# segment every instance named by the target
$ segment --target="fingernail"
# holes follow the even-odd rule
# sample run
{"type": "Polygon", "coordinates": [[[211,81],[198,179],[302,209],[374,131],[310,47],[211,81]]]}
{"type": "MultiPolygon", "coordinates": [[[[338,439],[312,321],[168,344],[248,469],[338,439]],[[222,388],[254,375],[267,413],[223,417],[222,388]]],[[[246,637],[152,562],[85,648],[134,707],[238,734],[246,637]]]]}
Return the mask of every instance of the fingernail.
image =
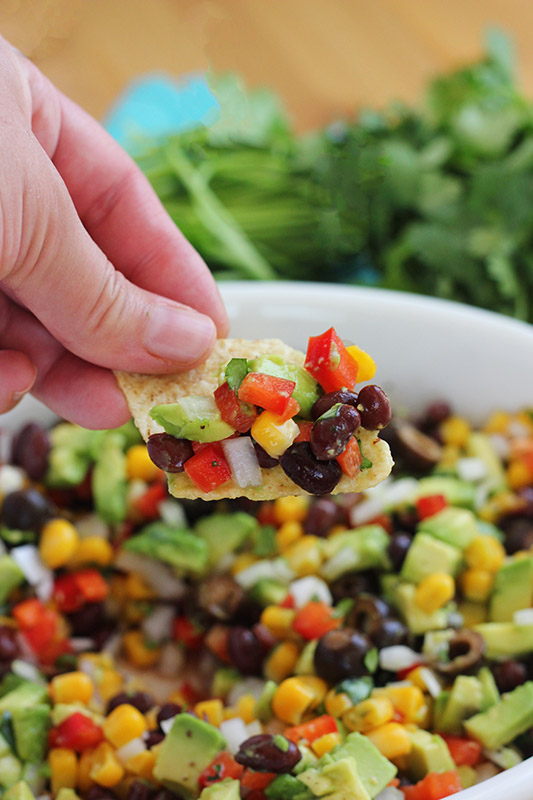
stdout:
{"type": "Polygon", "coordinates": [[[149,310],[144,339],[144,346],[149,353],[162,359],[179,364],[186,365],[195,361],[205,354],[214,341],[216,333],[214,323],[207,317],[192,311],[184,310],[161,304],[152,306],[149,310]]]}

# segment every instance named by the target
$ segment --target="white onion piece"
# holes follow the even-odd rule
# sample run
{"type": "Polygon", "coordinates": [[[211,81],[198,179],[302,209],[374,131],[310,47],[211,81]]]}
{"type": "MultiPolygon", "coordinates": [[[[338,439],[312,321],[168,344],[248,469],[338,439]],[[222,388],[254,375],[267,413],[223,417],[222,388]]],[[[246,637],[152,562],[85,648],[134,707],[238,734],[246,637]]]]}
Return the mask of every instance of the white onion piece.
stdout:
{"type": "Polygon", "coordinates": [[[518,625],[529,625],[533,624],[533,608],[526,608],[515,611],[513,615],[513,622],[518,625]]]}
{"type": "Polygon", "coordinates": [[[138,737],[131,740],[121,747],[116,750],[115,753],[116,757],[125,765],[130,759],[146,751],[146,747],[145,743],[141,737],[138,737]]]}
{"type": "Polygon", "coordinates": [[[80,538],[85,538],[91,536],[96,536],[100,538],[108,539],[110,535],[110,526],[96,514],[87,514],[76,520],[75,526],[80,538]]]}
{"type": "Polygon", "coordinates": [[[160,723],[160,727],[164,734],[167,735],[170,731],[173,726],[174,722],[175,719],[177,715],[173,716],[164,720],[160,723]]]}
{"type": "Polygon", "coordinates": [[[29,544],[16,547],[11,550],[11,555],[23,573],[27,581],[33,586],[44,584],[53,580],[53,573],[43,562],[39,554],[38,547],[29,544]]]}
{"type": "Polygon", "coordinates": [[[0,467],[0,492],[4,497],[6,495],[24,488],[26,481],[25,473],[21,468],[13,466],[9,464],[5,464],[0,467]]]}
{"type": "Polygon", "coordinates": [[[257,700],[258,700],[262,693],[266,682],[260,678],[252,677],[247,677],[235,684],[230,691],[227,698],[227,705],[230,706],[236,705],[240,698],[245,695],[250,694],[257,700]]]}
{"type": "Polygon", "coordinates": [[[172,606],[166,605],[162,605],[157,608],[142,621],[142,629],[147,639],[155,643],[159,643],[167,639],[171,638],[172,632],[172,625],[175,614],[175,610],[172,606]]]}
{"type": "Polygon", "coordinates": [[[370,497],[353,506],[349,513],[351,526],[358,526],[368,522],[383,513],[386,508],[386,503],[384,497],[384,492],[379,495],[370,497]]]}
{"type": "Polygon", "coordinates": [[[258,720],[254,720],[254,721],[246,725],[247,737],[250,738],[253,736],[259,735],[263,733],[263,729],[261,724],[258,720]]]}
{"type": "Polygon", "coordinates": [[[469,482],[476,483],[484,479],[487,474],[487,469],[485,464],[481,459],[474,457],[464,457],[457,460],[455,464],[455,468],[460,479],[469,482]]]}
{"type": "Polygon", "coordinates": [[[78,660],[78,669],[86,674],[89,678],[94,679],[96,675],[98,669],[95,663],[92,659],[82,657],[78,660]]]}
{"type": "Polygon", "coordinates": [[[352,547],[344,547],[322,565],[321,572],[324,578],[328,581],[332,581],[341,575],[357,568],[361,560],[360,556],[352,547]]]}
{"type": "Polygon", "coordinates": [[[484,756],[487,758],[497,766],[505,770],[510,769],[523,761],[523,759],[516,749],[512,747],[500,747],[502,748],[492,750],[484,748],[483,751],[484,756]]]}
{"type": "Polygon", "coordinates": [[[406,477],[393,481],[389,482],[384,486],[380,484],[378,496],[381,497],[386,508],[394,508],[411,500],[415,495],[418,488],[418,481],[413,478],[406,477]]]}
{"type": "Polygon", "coordinates": [[[432,670],[426,667],[420,667],[420,677],[427,689],[430,695],[434,698],[440,695],[442,688],[440,681],[432,670]]]}
{"type": "Polygon", "coordinates": [[[51,572],[46,578],[35,585],[35,592],[39,600],[45,603],[51,599],[53,593],[54,583],[53,575],[51,572]]]}
{"type": "Polygon", "coordinates": [[[102,652],[104,652],[114,657],[116,657],[120,651],[122,644],[122,638],[120,634],[116,633],[109,637],[102,648],[102,652]]]}
{"type": "Polygon", "coordinates": [[[160,562],[123,549],[118,554],[114,563],[115,567],[126,572],[134,572],[141,575],[158,596],[163,599],[178,599],[183,596],[186,588],[184,582],[176,576],[160,562]]]}
{"type": "Polygon", "coordinates": [[[255,450],[250,437],[239,437],[241,438],[227,439],[221,442],[225,457],[228,462],[232,472],[233,477],[238,486],[242,488],[250,486],[260,486],[263,482],[261,470],[255,450]]]}
{"type": "Polygon", "coordinates": [[[226,741],[227,749],[233,756],[239,750],[240,746],[249,736],[246,725],[242,719],[242,718],[238,717],[223,721],[220,725],[220,732],[226,741]]]}
{"type": "Polygon", "coordinates": [[[314,575],[310,575],[292,582],[288,588],[294,600],[295,607],[298,609],[303,607],[311,600],[315,598],[330,606],[332,605],[333,599],[328,586],[322,579],[314,575]]]}
{"type": "Polygon", "coordinates": [[[95,642],[92,638],[86,637],[73,637],[69,639],[69,642],[75,653],[76,652],[84,652],[91,651],[95,646],[95,642]]]}
{"type": "Polygon", "coordinates": [[[12,663],[11,670],[20,677],[37,684],[44,685],[46,683],[40,671],[35,665],[19,659],[15,659],[12,663]]]}
{"type": "Polygon", "coordinates": [[[402,791],[395,787],[388,786],[383,789],[380,793],[375,796],[374,800],[404,800],[404,795],[402,791]]]}
{"type": "Polygon", "coordinates": [[[290,568],[285,560],[281,558],[270,560],[262,560],[254,563],[245,569],[240,571],[235,575],[235,579],[243,589],[251,589],[260,579],[267,578],[277,580],[285,584],[289,584],[296,576],[290,568]]]}
{"type": "Polygon", "coordinates": [[[383,648],[379,653],[379,664],[381,668],[390,671],[395,672],[407,669],[413,665],[421,661],[421,655],[405,645],[396,645],[383,648]]]}
{"type": "Polygon", "coordinates": [[[183,650],[177,645],[169,641],[162,649],[159,664],[159,673],[165,677],[175,677],[183,670],[185,662],[185,658],[183,650]]]}
{"type": "Polygon", "coordinates": [[[500,770],[491,762],[485,762],[475,768],[477,776],[477,781],[482,782],[491,778],[498,774],[499,774],[500,770]]]}
{"type": "Polygon", "coordinates": [[[183,507],[180,503],[174,500],[169,499],[160,502],[158,506],[158,510],[161,518],[165,523],[185,528],[187,527],[187,521],[183,507]]]}

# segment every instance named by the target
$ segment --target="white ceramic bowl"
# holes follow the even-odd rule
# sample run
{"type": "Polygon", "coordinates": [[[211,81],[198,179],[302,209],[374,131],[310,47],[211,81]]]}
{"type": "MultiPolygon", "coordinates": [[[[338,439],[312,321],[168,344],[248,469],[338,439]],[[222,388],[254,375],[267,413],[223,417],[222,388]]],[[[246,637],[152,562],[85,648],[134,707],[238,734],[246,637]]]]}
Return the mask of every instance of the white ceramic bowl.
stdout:
{"type": "MultiPolygon", "coordinates": [[[[493,410],[501,408],[511,411],[528,406],[533,408],[533,327],[487,312],[448,302],[417,296],[379,290],[321,284],[278,282],[266,283],[228,282],[220,285],[231,321],[231,335],[248,338],[278,337],[298,348],[305,349],[308,336],[322,332],[333,324],[343,340],[350,340],[371,353],[379,366],[375,381],[388,391],[396,408],[417,411],[436,398],[451,401],[455,410],[475,422],[480,422],[493,410]]],[[[509,771],[455,796],[461,800],[499,800],[506,796],[516,800],[530,800],[533,796],[533,758],[509,771]]],[[[52,420],[54,415],[29,398],[0,420],[1,427],[17,426],[27,419],[52,420]]]]}

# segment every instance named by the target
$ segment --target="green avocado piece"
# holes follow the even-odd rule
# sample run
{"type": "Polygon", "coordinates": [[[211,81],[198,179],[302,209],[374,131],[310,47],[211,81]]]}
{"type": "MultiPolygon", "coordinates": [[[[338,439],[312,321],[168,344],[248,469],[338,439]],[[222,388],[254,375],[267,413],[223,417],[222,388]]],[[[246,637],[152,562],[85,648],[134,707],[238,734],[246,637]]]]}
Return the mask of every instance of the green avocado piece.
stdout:
{"type": "Polygon", "coordinates": [[[483,694],[482,686],[478,678],[473,676],[459,675],[455,680],[448,697],[446,704],[439,715],[438,722],[438,729],[444,733],[461,734],[463,721],[477,712],[481,709],[483,694]]]}
{"type": "Polygon", "coordinates": [[[4,697],[5,695],[27,682],[27,680],[12,672],[8,672],[2,679],[0,686],[0,698],[4,697]]]}
{"type": "Polygon", "coordinates": [[[477,740],[486,748],[495,749],[507,744],[530,727],[533,716],[533,682],[529,681],[510,692],[503,695],[498,703],[492,706],[486,711],[477,714],[466,721],[464,726],[469,736],[477,740]]]}
{"type": "Polygon", "coordinates": [[[211,692],[212,696],[216,698],[225,698],[231,690],[242,678],[241,674],[234,667],[225,666],[217,669],[213,677],[211,692]]]}
{"type": "Polygon", "coordinates": [[[21,761],[38,761],[44,759],[46,753],[48,733],[51,723],[49,706],[44,704],[37,704],[30,706],[12,709],[11,714],[17,753],[21,761]]]}
{"type": "Polygon", "coordinates": [[[467,455],[481,460],[485,466],[487,474],[484,480],[489,486],[492,491],[496,490],[506,488],[506,479],[501,459],[496,452],[490,438],[485,434],[476,431],[470,434],[466,445],[467,455]]]}
{"type": "Polygon", "coordinates": [[[126,457],[124,451],[125,438],[122,434],[112,432],[103,438],[96,460],[92,475],[92,491],[97,514],[105,521],[111,524],[122,522],[126,518],[127,504],[127,486],[126,457]]]}
{"type": "Polygon", "coordinates": [[[458,772],[461,783],[463,789],[466,789],[474,785],[478,782],[477,779],[477,773],[475,769],[467,765],[462,765],[453,767],[458,772]]]}
{"type": "Polygon", "coordinates": [[[422,729],[408,731],[412,744],[412,748],[407,758],[407,769],[412,780],[419,781],[431,772],[443,772],[455,769],[455,765],[445,741],[442,737],[422,729]]]}
{"type": "Polygon", "coordinates": [[[474,538],[479,537],[480,533],[475,515],[467,509],[452,507],[448,507],[424,520],[417,526],[417,531],[421,531],[462,551],[467,547],[474,538]]]}
{"type": "Polygon", "coordinates": [[[156,521],[145,526],[140,533],[128,539],[123,546],[126,550],[158,560],[168,564],[178,571],[199,575],[203,574],[207,569],[209,560],[209,550],[207,542],[201,537],[185,529],[178,528],[160,521],[156,521]]]}
{"type": "Polygon", "coordinates": [[[449,505],[467,508],[474,510],[476,497],[476,489],[475,485],[451,476],[429,476],[419,480],[418,484],[418,488],[415,499],[420,497],[439,494],[445,497],[449,505]]]}
{"type": "Polygon", "coordinates": [[[23,583],[25,579],[24,574],[16,562],[11,556],[6,554],[0,557],[0,602],[4,602],[8,598],[12,591],[23,583]]]}
{"type": "Polygon", "coordinates": [[[45,480],[48,485],[60,487],[76,486],[82,482],[93,459],[93,453],[96,452],[105,435],[105,431],[96,431],[85,429],[70,423],[60,423],[51,430],[49,435],[52,446],[49,455],[49,465],[45,480]]]}
{"type": "Polygon", "coordinates": [[[348,759],[356,763],[357,773],[368,795],[372,798],[381,792],[395,776],[397,771],[396,767],[384,756],[379,751],[367,737],[357,732],[353,732],[348,734],[343,743],[334,748],[331,752],[324,755],[318,762],[318,767],[343,759],[348,759]]]}
{"type": "Polygon", "coordinates": [[[401,582],[396,587],[393,596],[393,603],[399,611],[411,633],[415,635],[420,635],[430,631],[446,629],[448,621],[448,611],[444,607],[432,613],[428,613],[422,610],[415,601],[416,587],[413,583],[407,583],[401,582]]]}
{"type": "Polygon", "coordinates": [[[403,580],[417,584],[429,576],[437,572],[444,572],[455,576],[459,570],[462,560],[461,552],[456,548],[436,539],[424,532],[419,532],[415,536],[405,558],[400,575],[403,580]]]}
{"type": "MultiPolygon", "coordinates": [[[[26,782],[22,781],[18,781],[7,790],[4,795],[4,800],[35,800],[35,796],[26,782]]],[[[66,798],[60,798],[60,793],[56,796],[56,800],[66,800],[66,798]]]]}
{"type": "Polygon", "coordinates": [[[301,366],[286,362],[281,355],[261,355],[249,362],[249,371],[257,372],[294,381],[296,385],[291,396],[300,404],[299,416],[306,419],[311,419],[311,409],[320,395],[320,387],[314,378],[301,366]]]}
{"type": "Polygon", "coordinates": [[[501,659],[517,657],[530,654],[533,650],[533,624],[516,624],[512,622],[489,622],[476,625],[473,629],[484,637],[486,648],[486,658],[491,659],[501,659]]]}
{"type": "Polygon", "coordinates": [[[0,786],[6,789],[8,789],[20,780],[22,769],[22,765],[19,759],[11,753],[8,753],[0,758],[0,786]]]}
{"type": "Polygon", "coordinates": [[[226,742],[218,729],[206,722],[189,714],[183,713],[177,715],[157,754],[154,770],[154,777],[168,788],[188,800],[199,796],[198,779],[201,773],[211,762],[218,752],[225,747],[226,742]]]}
{"type": "Polygon", "coordinates": [[[265,790],[266,797],[270,800],[310,800],[313,796],[312,792],[295,776],[288,774],[282,774],[277,776],[265,790]]]}
{"type": "Polygon", "coordinates": [[[354,761],[349,756],[327,764],[320,769],[311,768],[300,774],[297,779],[305,784],[316,797],[324,797],[328,800],[370,800],[370,796],[364,786],[354,761]]]}
{"type": "Polygon", "coordinates": [[[191,395],[187,397],[181,398],[177,403],[157,405],[150,410],[150,417],[162,426],[166,432],[178,438],[183,438],[198,442],[205,443],[220,441],[233,435],[235,431],[232,427],[222,420],[219,410],[213,397],[191,395]]]}
{"type": "Polygon", "coordinates": [[[482,667],[479,671],[477,677],[480,682],[482,689],[482,699],[480,709],[480,711],[485,711],[500,700],[500,694],[491,671],[488,667],[482,667]]]}
{"type": "Polygon", "coordinates": [[[74,713],[80,713],[92,719],[96,724],[101,725],[103,722],[103,717],[99,714],[90,710],[87,706],[81,703],[74,703],[68,704],[60,703],[56,703],[50,711],[51,721],[53,726],[57,726],[74,713]]]}
{"type": "Polygon", "coordinates": [[[268,578],[262,578],[253,586],[249,593],[250,598],[264,607],[271,605],[279,605],[288,596],[288,588],[276,580],[268,578]]]}
{"type": "Polygon", "coordinates": [[[0,699],[0,714],[6,711],[12,712],[16,709],[28,707],[46,703],[49,699],[48,694],[47,687],[29,681],[25,681],[16,688],[9,692],[0,699]]]}
{"type": "Polygon", "coordinates": [[[387,551],[390,539],[383,527],[379,525],[368,525],[352,530],[341,532],[333,535],[324,542],[324,551],[327,559],[321,568],[320,575],[330,582],[349,571],[377,568],[385,568],[389,566],[387,551]]]}
{"type": "Polygon", "coordinates": [[[533,598],[533,557],[513,558],[503,563],[496,574],[490,603],[489,616],[492,622],[505,622],[512,621],[514,612],[522,609],[531,607],[533,598]]]}
{"type": "Polygon", "coordinates": [[[195,526],[195,533],[207,543],[209,563],[212,566],[218,564],[222,558],[240,548],[245,543],[258,527],[257,519],[246,512],[238,511],[231,513],[216,513],[199,519],[195,526]]]}
{"type": "Polygon", "coordinates": [[[270,721],[273,715],[272,710],[272,701],[279,685],[274,680],[267,680],[259,697],[256,703],[255,710],[255,716],[259,721],[264,723],[270,721]]]}
{"type": "Polygon", "coordinates": [[[238,780],[230,779],[225,779],[204,788],[200,796],[200,800],[240,800],[240,784],[238,780]]]}

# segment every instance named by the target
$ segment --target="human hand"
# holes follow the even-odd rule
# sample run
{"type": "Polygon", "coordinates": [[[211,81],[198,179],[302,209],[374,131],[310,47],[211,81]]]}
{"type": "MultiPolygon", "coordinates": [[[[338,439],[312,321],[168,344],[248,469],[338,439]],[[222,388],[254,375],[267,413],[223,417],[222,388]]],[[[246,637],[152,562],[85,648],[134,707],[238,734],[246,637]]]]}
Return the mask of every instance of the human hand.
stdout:
{"type": "Polygon", "coordinates": [[[189,368],[206,358],[217,336],[227,333],[227,317],[215,284],[204,262],[167,215],[145,177],[115,141],[91,117],[62,94],[28,61],[0,38],[0,320],[0,414],[10,409],[29,390],[59,415],[90,428],[116,427],[128,419],[129,412],[111,370],[116,369],[159,374],[189,368]]]}

